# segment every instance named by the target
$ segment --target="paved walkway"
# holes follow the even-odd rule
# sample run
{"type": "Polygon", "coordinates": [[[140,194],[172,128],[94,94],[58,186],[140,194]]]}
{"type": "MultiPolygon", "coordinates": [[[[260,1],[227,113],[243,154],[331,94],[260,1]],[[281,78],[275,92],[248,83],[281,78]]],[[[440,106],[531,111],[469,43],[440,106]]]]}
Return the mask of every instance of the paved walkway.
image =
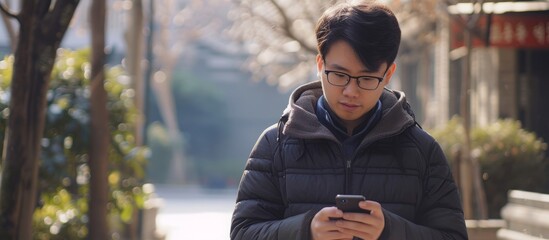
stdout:
{"type": "Polygon", "coordinates": [[[156,219],[158,230],[166,234],[166,240],[228,240],[229,236],[230,222],[236,194],[236,190],[232,189],[228,190],[208,190],[196,188],[186,188],[174,186],[167,186],[157,185],[154,190],[163,200],[163,204],[156,219]]]}

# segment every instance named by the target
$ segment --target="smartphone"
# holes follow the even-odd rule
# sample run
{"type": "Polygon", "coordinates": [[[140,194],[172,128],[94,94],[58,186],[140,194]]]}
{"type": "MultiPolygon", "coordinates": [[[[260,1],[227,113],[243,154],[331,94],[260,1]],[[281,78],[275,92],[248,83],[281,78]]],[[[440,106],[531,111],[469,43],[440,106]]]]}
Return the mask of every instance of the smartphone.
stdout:
{"type": "Polygon", "coordinates": [[[336,197],[336,207],[344,212],[366,213],[370,214],[370,211],[368,210],[363,209],[359,207],[359,202],[361,201],[365,201],[365,197],[361,195],[346,195],[338,194],[336,197]]]}

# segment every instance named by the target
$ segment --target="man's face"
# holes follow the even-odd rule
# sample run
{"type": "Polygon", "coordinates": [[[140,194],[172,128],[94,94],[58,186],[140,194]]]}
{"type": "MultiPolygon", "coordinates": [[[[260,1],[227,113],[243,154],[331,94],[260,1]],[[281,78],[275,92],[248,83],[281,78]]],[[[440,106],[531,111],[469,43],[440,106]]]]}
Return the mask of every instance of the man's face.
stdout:
{"type": "Polygon", "coordinates": [[[345,86],[334,86],[327,81],[327,76],[324,72],[325,70],[336,71],[347,74],[351,76],[373,76],[382,78],[387,68],[387,63],[381,65],[380,69],[372,70],[366,68],[359,59],[354,51],[348,43],[344,41],[337,41],[329,49],[324,59],[319,54],[317,57],[317,69],[321,76],[323,92],[329,106],[342,121],[348,129],[354,129],[360,122],[362,117],[374,107],[381,95],[385,86],[387,85],[397,65],[392,64],[387,71],[384,79],[375,90],[366,90],[358,87],[357,78],[351,78],[350,82],[345,86]]]}

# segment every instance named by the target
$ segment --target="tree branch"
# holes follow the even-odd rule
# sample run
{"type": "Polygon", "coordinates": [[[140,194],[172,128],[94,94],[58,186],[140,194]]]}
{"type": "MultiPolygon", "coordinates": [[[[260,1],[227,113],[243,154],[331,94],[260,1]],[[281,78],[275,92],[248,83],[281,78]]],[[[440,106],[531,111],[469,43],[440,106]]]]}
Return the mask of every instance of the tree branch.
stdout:
{"type": "MultiPolygon", "coordinates": [[[[479,5],[480,3],[480,10],[478,13],[472,12],[469,18],[468,24],[468,28],[473,29],[479,20],[480,18],[484,13],[483,8],[484,0],[482,0],[478,2],[479,5]]],[[[478,4],[477,3],[477,1],[475,1],[471,4],[473,4],[473,8],[474,10],[474,5],[478,4]]]]}
{"type": "Polygon", "coordinates": [[[0,11],[5,15],[12,18],[17,19],[15,20],[19,21],[19,17],[18,14],[16,14],[10,11],[7,6],[6,6],[4,2],[0,2],[0,11]]]}
{"type": "Polygon", "coordinates": [[[35,11],[36,11],[39,13],[35,16],[37,16],[40,18],[44,18],[48,12],[49,12],[52,0],[39,0],[37,4],[35,4],[35,11]]]}
{"type": "Polygon", "coordinates": [[[480,0],[479,2],[475,1],[470,4],[475,4],[480,3],[481,5],[480,11],[476,14],[474,11],[470,14],[452,14],[448,12],[447,7],[451,5],[453,3],[452,0],[446,0],[447,8],[446,6],[446,14],[458,24],[463,29],[470,32],[475,37],[482,39],[484,39],[484,35],[482,29],[476,26],[480,18],[485,15],[483,7],[484,0],[480,0]]]}
{"type": "Polygon", "coordinates": [[[305,0],[304,7],[303,5],[304,11],[303,17],[304,15],[306,19],[312,23],[313,23],[313,27],[314,26],[316,22],[321,15],[323,10],[324,10],[324,7],[320,8],[316,4],[310,2],[310,0],[305,0]],[[314,12],[313,13],[313,9],[317,10],[317,11],[314,12]],[[320,13],[319,11],[318,13],[318,9],[320,9],[320,13]]]}
{"type": "Polygon", "coordinates": [[[2,11],[0,11],[1,16],[4,23],[10,40],[10,44],[12,52],[15,52],[17,44],[18,33],[17,32],[12,24],[10,20],[10,17],[2,11]]]}
{"type": "Polygon", "coordinates": [[[52,35],[54,41],[61,41],[64,34],[68,27],[80,0],[57,0],[54,5],[52,9],[48,11],[43,20],[41,25],[43,32],[47,32],[53,29],[61,34],[52,35]]]}
{"type": "Polygon", "coordinates": [[[310,52],[315,53],[317,52],[317,49],[313,48],[312,47],[307,45],[304,41],[296,36],[291,29],[291,22],[288,16],[285,11],[276,0],[270,0],[270,1],[275,7],[278,11],[280,15],[283,19],[283,29],[287,36],[292,39],[296,40],[300,45],[310,52]]]}

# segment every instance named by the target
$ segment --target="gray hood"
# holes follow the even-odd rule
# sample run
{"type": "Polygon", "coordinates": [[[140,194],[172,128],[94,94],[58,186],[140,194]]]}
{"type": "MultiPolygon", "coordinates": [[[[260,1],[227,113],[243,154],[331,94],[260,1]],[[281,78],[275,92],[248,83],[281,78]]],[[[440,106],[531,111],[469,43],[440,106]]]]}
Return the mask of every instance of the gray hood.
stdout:
{"type": "MultiPolygon", "coordinates": [[[[291,94],[287,108],[284,111],[283,116],[288,118],[282,130],[284,134],[290,137],[309,139],[315,139],[322,138],[337,141],[336,137],[323,125],[319,122],[315,113],[317,100],[323,93],[320,81],[310,82],[299,87],[291,94]]],[[[415,123],[414,117],[409,105],[406,101],[404,93],[399,91],[385,89],[381,96],[382,108],[382,118],[365,138],[362,144],[383,138],[393,136],[402,132],[407,128],[415,123]]]]}

